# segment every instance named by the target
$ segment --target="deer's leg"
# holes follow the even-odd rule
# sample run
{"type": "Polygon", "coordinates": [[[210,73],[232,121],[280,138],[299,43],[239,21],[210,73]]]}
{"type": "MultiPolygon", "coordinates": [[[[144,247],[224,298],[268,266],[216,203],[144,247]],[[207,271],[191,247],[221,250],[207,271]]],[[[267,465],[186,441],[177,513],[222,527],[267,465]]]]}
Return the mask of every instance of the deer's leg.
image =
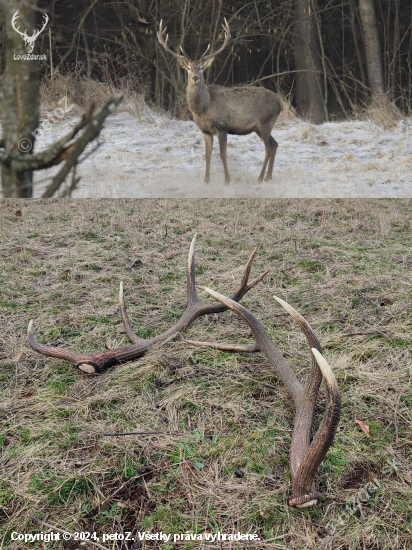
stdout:
{"type": "Polygon", "coordinates": [[[269,137],[270,149],[269,164],[267,174],[265,180],[267,181],[271,179],[272,179],[272,175],[275,158],[276,152],[278,145],[278,144],[274,138],[270,135],[269,137]]]}
{"type": "Polygon", "coordinates": [[[271,179],[272,175],[273,167],[276,151],[278,145],[271,135],[272,126],[268,125],[255,130],[259,137],[264,141],[265,145],[265,158],[264,162],[258,181],[259,183],[263,181],[265,174],[266,168],[269,160],[269,166],[267,174],[266,180],[271,179]]]}
{"type": "Polygon", "coordinates": [[[227,166],[226,158],[227,146],[227,132],[223,131],[219,131],[218,136],[219,143],[220,149],[220,154],[222,162],[224,167],[225,177],[225,182],[227,185],[230,181],[230,177],[229,172],[227,166]]]}
{"type": "Polygon", "coordinates": [[[265,157],[263,166],[260,174],[258,179],[258,183],[261,183],[263,181],[267,165],[269,158],[269,141],[270,129],[269,132],[269,136],[266,128],[256,128],[255,131],[260,138],[264,141],[265,145],[265,157]]]}
{"type": "Polygon", "coordinates": [[[212,134],[204,133],[205,144],[206,148],[206,170],[205,174],[204,183],[210,183],[210,167],[213,145],[213,136],[212,134]]]}
{"type": "Polygon", "coordinates": [[[263,181],[267,165],[269,158],[269,153],[268,148],[265,144],[265,157],[263,166],[260,174],[258,180],[259,183],[263,181]]]}

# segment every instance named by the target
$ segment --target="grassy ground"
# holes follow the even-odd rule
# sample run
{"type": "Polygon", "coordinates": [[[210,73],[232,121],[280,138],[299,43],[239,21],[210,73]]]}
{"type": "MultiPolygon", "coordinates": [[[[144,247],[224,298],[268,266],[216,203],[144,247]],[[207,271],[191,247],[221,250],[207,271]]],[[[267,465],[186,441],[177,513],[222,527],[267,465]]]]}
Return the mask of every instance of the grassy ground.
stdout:
{"type": "MultiPolygon", "coordinates": [[[[1,394],[0,549],[53,548],[77,549],[80,542],[36,543],[10,542],[10,532],[35,533],[48,530],[29,515],[69,532],[93,530],[98,534],[144,531],[174,533],[192,532],[257,533],[261,539],[258,543],[222,544],[143,542],[139,548],[177,548],[412,549],[411,380],[411,268],[411,201],[290,201],[19,201],[0,202],[0,387],[1,394]],[[127,345],[117,303],[119,281],[124,280],[126,303],[136,332],[145,337],[164,331],[180,316],[185,304],[185,275],[187,251],[194,232],[198,232],[196,255],[197,281],[229,294],[235,287],[253,247],[259,245],[252,277],[269,268],[269,276],[241,301],[260,319],[302,380],[310,365],[307,343],[296,325],[271,298],[276,293],[300,311],[315,328],[342,392],[342,419],[334,442],[315,479],[326,498],[311,510],[298,510],[287,507],[291,484],[288,460],[294,405],[263,355],[232,354],[186,346],[181,335],[136,361],[89,378],[67,362],[38,355],[27,346],[26,331],[28,320],[35,318],[35,333],[40,341],[86,351],[127,345]],[[160,434],[120,437],[100,436],[99,432],[152,431],[160,434]],[[369,438],[354,420],[362,420],[371,428],[369,438]]],[[[193,339],[238,342],[251,341],[249,329],[232,313],[197,320],[186,334],[193,339]]],[[[132,548],[125,544],[99,541],[106,549],[132,548]]],[[[325,393],[321,390],[316,421],[324,409],[325,393]]]]}

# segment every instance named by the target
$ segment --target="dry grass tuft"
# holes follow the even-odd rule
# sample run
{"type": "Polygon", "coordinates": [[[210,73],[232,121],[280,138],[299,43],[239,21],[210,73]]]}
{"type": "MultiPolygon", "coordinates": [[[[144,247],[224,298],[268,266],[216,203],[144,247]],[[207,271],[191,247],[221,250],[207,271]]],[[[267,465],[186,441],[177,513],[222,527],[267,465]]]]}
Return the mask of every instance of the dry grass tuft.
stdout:
{"type": "MultiPolygon", "coordinates": [[[[27,517],[35,516],[63,530],[103,533],[148,531],[172,533],[228,532],[259,533],[260,543],[236,546],[238,550],[275,548],[341,550],[406,550],[411,548],[412,448],[411,266],[410,257],[411,211],[409,201],[293,200],[184,201],[174,200],[104,200],[26,201],[6,200],[0,201],[0,425],[0,540],[4,550],[26,550],[28,546],[10,539],[10,533],[46,531],[27,517]],[[253,246],[260,245],[252,275],[271,269],[265,281],[245,296],[242,302],[260,319],[301,380],[305,378],[310,365],[307,343],[296,325],[271,298],[275,294],[287,300],[305,316],[317,333],[342,390],[342,420],[335,440],[315,479],[326,498],[314,509],[298,510],[286,506],[291,487],[288,456],[295,407],[262,354],[233,354],[189,347],[182,342],[182,335],[129,364],[119,366],[89,378],[69,363],[35,354],[26,343],[27,320],[35,318],[35,333],[40,341],[86,351],[127,345],[117,302],[119,281],[123,279],[126,301],[134,328],[144,338],[165,330],[180,316],[186,303],[185,274],[188,246],[195,231],[199,233],[196,252],[197,282],[227,293],[235,286],[253,246]],[[103,438],[98,432],[158,431],[162,434],[103,438]],[[370,427],[370,439],[354,420],[363,420],[370,427]]],[[[197,320],[187,333],[188,339],[251,342],[249,330],[235,315],[226,313],[197,320]]],[[[188,543],[161,545],[152,540],[141,548],[215,549],[219,546],[188,543]]],[[[75,550],[79,543],[55,543],[53,549],[75,550]]],[[[106,543],[109,550],[130,550],[131,545],[106,543]]],[[[317,422],[324,408],[325,395],[322,389],[318,405],[317,422]]],[[[224,543],[219,548],[236,548],[224,543]]]]}
{"type": "Polygon", "coordinates": [[[392,102],[386,94],[379,94],[374,96],[368,105],[360,113],[360,118],[367,119],[383,127],[388,129],[396,127],[403,116],[393,100],[392,102]]]}
{"type": "Polygon", "coordinates": [[[288,94],[288,96],[282,95],[284,94],[279,94],[282,99],[283,103],[282,109],[280,114],[279,117],[279,122],[286,121],[296,121],[298,118],[297,112],[291,103],[291,98],[288,94]]]}
{"type": "MultiPolygon", "coordinates": [[[[68,72],[64,74],[56,72],[52,78],[45,77],[41,82],[40,89],[40,100],[43,107],[50,110],[63,105],[58,103],[66,96],[68,105],[74,104],[78,111],[84,112],[93,100],[98,107],[105,103],[108,99],[114,95],[123,95],[124,98],[120,106],[120,110],[125,110],[140,119],[142,113],[145,106],[144,96],[136,92],[136,83],[131,82],[127,77],[116,82],[101,82],[78,73],[72,72],[68,72]]],[[[74,115],[72,109],[70,116],[74,115]]]]}

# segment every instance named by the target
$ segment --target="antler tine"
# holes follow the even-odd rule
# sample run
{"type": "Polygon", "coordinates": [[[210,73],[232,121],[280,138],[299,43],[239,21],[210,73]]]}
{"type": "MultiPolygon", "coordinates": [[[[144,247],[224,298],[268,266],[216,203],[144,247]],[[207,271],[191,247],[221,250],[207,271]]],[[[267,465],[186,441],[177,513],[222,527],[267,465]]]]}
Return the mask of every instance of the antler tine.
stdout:
{"type": "Polygon", "coordinates": [[[206,51],[201,58],[202,61],[205,61],[216,56],[222,52],[226,47],[228,43],[231,36],[230,33],[230,28],[226,18],[224,18],[225,24],[222,24],[223,29],[225,33],[225,38],[223,44],[219,50],[206,56],[205,55],[208,50],[210,46],[210,44],[208,47],[206,51]]]}
{"type": "MultiPolygon", "coordinates": [[[[208,342],[203,342],[195,340],[183,340],[187,343],[200,347],[206,347],[213,348],[225,351],[252,352],[250,353],[260,351],[258,344],[247,345],[230,344],[226,344],[215,342],[212,343],[208,342]]],[[[248,261],[240,286],[248,291],[261,281],[267,274],[270,270],[267,270],[257,277],[252,282],[248,283],[251,269],[258,247],[255,247],[248,261]]]]}
{"type": "Polygon", "coordinates": [[[37,341],[33,333],[33,320],[30,320],[27,331],[28,340],[31,347],[37,352],[47,356],[60,358],[71,362],[76,363],[82,354],[77,352],[60,348],[49,346],[44,345],[37,341]]]}
{"type": "MultiPolygon", "coordinates": [[[[312,353],[312,366],[305,388],[304,396],[295,421],[295,425],[299,425],[301,429],[293,431],[290,455],[290,462],[292,471],[296,476],[303,458],[310,444],[312,432],[312,427],[315,405],[322,379],[322,374],[317,362],[312,353]]],[[[289,304],[276,296],[272,297],[284,308],[299,325],[307,340],[310,348],[316,348],[320,354],[323,352],[319,341],[310,324],[289,304]]]]}
{"type": "Polygon", "coordinates": [[[240,352],[251,353],[261,351],[257,344],[226,344],[215,342],[211,342],[199,341],[195,340],[183,339],[183,342],[199,347],[203,347],[216,349],[224,351],[235,351],[240,352]]]}
{"type": "MultiPolygon", "coordinates": [[[[188,301],[186,310],[182,316],[175,325],[162,334],[152,339],[157,341],[165,339],[181,330],[186,330],[198,317],[209,314],[219,313],[228,309],[220,303],[204,303],[199,300],[196,289],[195,270],[195,251],[196,233],[192,240],[189,251],[188,260],[187,285],[188,301]]],[[[244,274],[238,288],[231,296],[234,301],[238,301],[267,275],[268,269],[255,279],[249,283],[248,282],[252,265],[257,251],[257,246],[253,251],[246,265],[244,274]]],[[[130,321],[128,317],[126,309],[123,302],[120,308],[127,335],[130,341],[134,343],[138,343],[142,341],[132,330],[130,321]]]]}
{"type": "Polygon", "coordinates": [[[119,305],[124,327],[126,334],[130,341],[137,344],[143,343],[146,341],[143,339],[138,337],[133,330],[130,320],[127,314],[124,298],[123,285],[123,281],[120,282],[119,297],[119,305]]]}
{"type": "MultiPolygon", "coordinates": [[[[150,347],[156,343],[164,341],[173,336],[179,331],[189,326],[197,317],[210,313],[215,313],[228,309],[219,303],[209,304],[204,304],[200,302],[197,296],[195,282],[195,270],[194,255],[196,236],[195,234],[190,247],[188,261],[187,289],[188,293],[188,304],[184,313],[177,323],[163,333],[150,339],[143,339],[138,337],[133,330],[125,308],[123,290],[123,283],[120,284],[119,298],[120,304],[120,309],[127,335],[134,345],[98,353],[85,354],[70,350],[45,345],[38,342],[33,335],[33,321],[29,322],[28,333],[29,345],[36,351],[44,355],[63,359],[73,363],[86,373],[91,374],[109,367],[115,364],[122,363],[136,359],[145,354],[150,347]]],[[[249,284],[244,276],[240,285],[233,295],[233,299],[240,299],[260,280],[265,276],[267,271],[249,284]]],[[[249,274],[252,260],[257,251],[253,251],[246,268],[246,273],[249,274]]]]}
{"type": "Polygon", "coordinates": [[[166,34],[167,26],[163,31],[163,22],[161,19],[159,26],[159,30],[157,33],[158,40],[159,42],[165,49],[168,52],[174,57],[180,59],[186,59],[190,60],[190,58],[185,54],[184,56],[180,55],[175,52],[173,52],[167,45],[168,39],[169,37],[167,33],[166,38],[165,40],[164,35],[165,32],[166,34]]]}
{"type": "Polygon", "coordinates": [[[311,351],[319,366],[326,384],[327,392],[327,406],[320,426],[308,450],[305,455],[293,480],[292,489],[292,497],[289,502],[289,505],[304,508],[316,504],[317,500],[321,495],[313,491],[313,481],[317,470],[333,442],[340,419],[341,405],[341,398],[337,382],[333,372],[326,360],[316,348],[312,348],[311,351]]]}
{"type": "Polygon", "coordinates": [[[230,298],[226,297],[211,289],[206,287],[198,286],[200,288],[232,310],[245,320],[251,329],[256,339],[258,347],[267,357],[271,365],[275,368],[285,385],[289,393],[297,404],[303,395],[304,388],[297,378],[289,364],[277,348],[258,319],[254,315],[241,305],[230,298]]]}
{"type": "Polygon", "coordinates": [[[183,46],[179,46],[179,48],[185,58],[189,61],[190,61],[190,60],[189,56],[185,53],[182,47],[183,46]]]}
{"type": "Polygon", "coordinates": [[[210,45],[209,43],[205,51],[200,58],[200,61],[203,61],[205,56],[209,50],[210,49],[210,45]]]}
{"type": "MultiPolygon", "coordinates": [[[[333,441],[340,418],[340,395],[336,380],[331,369],[319,350],[320,344],[309,324],[301,315],[288,304],[282,300],[277,298],[278,302],[284,307],[301,326],[311,346],[313,361],[316,365],[312,367],[309,380],[305,387],[298,381],[291,368],[272,342],[263,326],[247,309],[228,298],[206,287],[200,287],[209,294],[223,303],[246,321],[250,327],[257,340],[257,346],[266,356],[270,364],[274,367],[285,384],[287,390],[294,400],[296,409],[290,454],[290,463],[293,483],[292,488],[292,497],[289,502],[290,506],[307,507],[316,504],[321,495],[315,491],[313,482],[317,470],[333,441]],[[314,407],[322,375],[326,381],[328,393],[328,401],[326,411],[320,427],[312,443],[310,444],[314,407]]],[[[251,346],[246,350],[242,350],[240,345],[221,348],[239,351],[251,351],[251,346]]]]}
{"type": "Polygon", "coordinates": [[[322,354],[322,349],[319,341],[315,333],[309,324],[300,313],[295,310],[292,306],[277,296],[272,296],[292,317],[300,326],[309,344],[310,348],[314,347],[322,354]]]}

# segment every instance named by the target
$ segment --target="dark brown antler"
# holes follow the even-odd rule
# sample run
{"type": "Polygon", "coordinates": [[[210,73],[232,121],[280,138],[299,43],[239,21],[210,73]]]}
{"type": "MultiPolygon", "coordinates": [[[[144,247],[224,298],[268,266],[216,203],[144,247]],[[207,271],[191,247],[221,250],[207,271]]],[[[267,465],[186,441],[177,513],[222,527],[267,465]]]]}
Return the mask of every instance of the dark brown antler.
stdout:
{"type": "MultiPolygon", "coordinates": [[[[103,352],[97,352],[90,354],[85,354],[70,350],[45,345],[38,342],[33,335],[33,320],[30,321],[28,328],[28,338],[30,346],[36,351],[44,355],[63,359],[73,363],[86,373],[91,374],[109,367],[115,364],[122,363],[136,359],[145,354],[150,346],[167,339],[171,337],[181,330],[185,329],[199,316],[224,311],[228,308],[220,303],[204,304],[198,299],[195,284],[195,268],[194,255],[196,234],[191,243],[188,260],[187,288],[188,294],[188,304],[184,313],[177,323],[163,333],[150,339],[143,339],[138,337],[133,330],[126,312],[123,295],[123,286],[121,282],[119,297],[120,301],[120,308],[127,335],[134,345],[103,352]]],[[[246,266],[244,275],[238,289],[232,295],[232,300],[239,300],[252,288],[266,276],[268,270],[248,284],[248,280],[257,248],[254,249],[246,266]]]]}
{"type": "MultiPolygon", "coordinates": [[[[255,346],[241,346],[216,344],[215,348],[236,351],[252,351],[261,350],[266,356],[270,363],[276,370],[294,401],[296,408],[290,454],[290,463],[292,478],[292,496],[288,503],[294,507],[304,508],[314,505],[321,496],[315,489],[313,481],[317,470],[333,441],[339,421],[341,405],[339,389],[332,370],[322,355],[322,350],[319,342],[313,330],[303,317],[287,303],[276,297],[275,298],[294,319],[298,322],[308,341],[312,354],[312,369],[305,387],[300,383],[289,364],[276,347],[260,322],[246,309],[232,300],[208,288],[199,287],[221,302],[245,320],[251,329],[257,340],[255,346]],[[312,426],[315,403],[322,378],[322,374],[327,387],[328,398],[326,410],[320,427],[311,443],[312,426]]],[[[200,341],[194,344],[201,345],[200,341]]]]}

